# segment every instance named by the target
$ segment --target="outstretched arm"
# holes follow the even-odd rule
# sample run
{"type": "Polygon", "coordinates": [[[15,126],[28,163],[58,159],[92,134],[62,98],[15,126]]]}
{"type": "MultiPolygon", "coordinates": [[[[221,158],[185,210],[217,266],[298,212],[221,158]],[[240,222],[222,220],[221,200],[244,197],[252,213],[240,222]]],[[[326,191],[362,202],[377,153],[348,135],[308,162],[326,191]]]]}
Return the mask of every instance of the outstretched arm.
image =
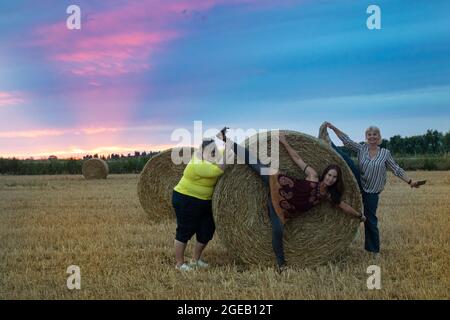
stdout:
{"type": "Polygon", "coordinates": [[[411,186],[411,188],[419,188],[420,185],[419,185],[418,181],[413,181],[406,173],[396,162],[393,158],[389,150],[388,149],[388,154],[386,164],[387,168],[391,170],[394,174],[396,176],[411,186]]]}
{"type": "Polygon", "coordinates": [[[292,159],[306,175],[307,180],[314,181],[318,181],[318,175],[316,171],[310,166],[306,164],[299,154],[291,147],[287,141],[285,136],[284,133],[280,132],[279,136],[279,140],[281,144],[283,144],[286,149],[288,153],[292,159]]]}
{"type": "Polygon", "coordinates": [[[365,215],[364,217],[363,213],[359,212],[352,207],[350,205],[343,201],[342,200],[338,206],[341,209],[345,212],[349,214],[350,214],[356,218],[360,219],[361,221],[365,221],[365,215]]]}
{"type": "MultiPolygon", "coordinates": [[[[267,173],[269,175],[275,174],[279,171],[267,165],[262,164],[258,159],[256,155],[251,154],[245,147],[239,145],[230,139],[226,136],[226,132],[227,128],[225,127],[215,136],[225,142],[225,150],[229,150],[234,152],[238,157],[243,157],[245,162],[244,163],[248,165],[256,172],[262,176],[264,181],[267,177],[267,173]],[[263,173],[263,169],[267,170],[263,173]]],[[[230,153],[226,151],[227,155],[227,160],[230,153]]]]}
{"type": "Polygon", "coordinates": [[[346,134],[329,122],[325,122],[326,126],[334,131],[338,138],[342,141],[345,146],[352,150],[357,152],[361,150],[362,146],[356,142],[350,139],[346,134]]]}

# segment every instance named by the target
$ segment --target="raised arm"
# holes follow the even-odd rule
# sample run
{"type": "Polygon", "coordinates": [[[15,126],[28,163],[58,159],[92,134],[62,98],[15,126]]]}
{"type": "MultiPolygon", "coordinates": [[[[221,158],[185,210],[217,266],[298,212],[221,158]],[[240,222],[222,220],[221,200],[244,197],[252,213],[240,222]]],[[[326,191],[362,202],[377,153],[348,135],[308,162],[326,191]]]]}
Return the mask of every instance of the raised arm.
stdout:
{"type": "Polygon", "coordinates": [[[356,152],[360,151],[363,147],[362,145],[350,139],[346,134],[329,122],[325,122],[327,127],[334,131],[336,135],[343,143],[346,147],[356,152]]]}
{"type": "Polygon", "coordinates": [[[311,166],[307,165],[297,152],[291,147],[287,141],[285,136],[284,133],[280,132],[279,136],[279,140],[281,144],[283,144],[291,158],[304,173],[305,173],[307,180],[314,181],[318,181],[318,175],[317,173],[311,166]]]}

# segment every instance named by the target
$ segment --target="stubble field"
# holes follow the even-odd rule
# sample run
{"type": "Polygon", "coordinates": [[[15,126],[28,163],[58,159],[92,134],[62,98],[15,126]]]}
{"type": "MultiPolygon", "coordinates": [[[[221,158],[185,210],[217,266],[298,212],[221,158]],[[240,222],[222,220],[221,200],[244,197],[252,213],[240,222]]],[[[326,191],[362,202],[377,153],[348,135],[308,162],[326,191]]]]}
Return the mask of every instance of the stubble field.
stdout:
{"type": "MultiPolygon", "coordinates": [[[[174,269],[173,241],[176,224],[173,218],[153,223],[139,205],[136,188],[139,175],[110,175],[107,180],[87,181],[80,176],[0,176],[0,299],[450,299],[450,171],[434,172],[408,172],[413,179],[429,179],[426,186],[413,190],[390,174],[388,184],[381,196],[378,212],[380,226],[382,254],[378,263],[363,251],[363,229],[347,251],[344,258],[316,268],[289,271],[280,275],[274,269],[245,265],[233,260],[216,235],[204,254],[211,266],[209,270],[183,274],[174,269]],[[381,290],[367,290],[367,266],[375,263],[381,267],[381,290]],[[67,289],[67,268],[72,265],[80,266],[81,273],[81,290],[67,289]]],[[[188,255],[192,252],[192,243],[188,248],[188,255]]]]}

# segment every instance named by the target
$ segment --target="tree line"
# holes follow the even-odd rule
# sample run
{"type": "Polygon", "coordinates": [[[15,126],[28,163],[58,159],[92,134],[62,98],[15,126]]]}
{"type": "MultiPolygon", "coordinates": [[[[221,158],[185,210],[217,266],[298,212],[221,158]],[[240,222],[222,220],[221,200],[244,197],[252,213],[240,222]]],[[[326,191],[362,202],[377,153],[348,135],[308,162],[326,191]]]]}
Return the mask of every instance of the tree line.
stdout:
{"type": "MultiPolygon", "coordinates": [[[[54,155],[45,160],[37,160],[31,159],[21,160],[14,158],[10,159],[0,158],[0,174],[29,175],[66,174],[81,174],[83,162],[91,158],[100,158],[104,160],[108,163],[110,173],[114,174],[131,173],[140,173],[147,162],[150,158],[159,153],[158,151],[142,152],[135,151],[134,154],[111,154],[107,156],[90,155],[86,155],[81,159],[58,159],[54,155]]],[[[450,150],[450,131],[443,133],[436,130],[428,130],[425,134],[416,136],[404,137],[397,135],[393,136],[389,140],[383,139],[381,146],[389,149],[402,167],[407,170],[450,170],[450,161],[448,157],[450,150]]],[[[343,149],[352,156],[356,156],[356,154],[343,149]]]]}
{"type": "Polygon", "coordinates": [[[72,158],[66,159],[58,159],[54,155],[45,160],[40,160],[28,159],[22,160],[14,158],[8,159],[0,158],[0,174],[27,175],[43,175],[66,174],[82,174],[82,166],[85,161],[92,158],[99,158],[108,162],[109,172],[113,174],[134,173],[140,173],[147,162],[150,158],[159,153],[160,152],[147,152],[124,155],[114,154],[106,156],[90,155],[86,155],[81,159],[76,159],[72,158]]]}
{"type": "Polygon", "coordinates": [[[434,155],[439,154],[448,154],[450,151],[450,131],[443,133],[436,130],[427,130],[426,134],[408,137],[402,137],[399,135],[395,135],[388,140],[384,139],[381,146],[390,150],[393,155],[425,155],[430,154],[434,155]]]}
{"type": "MultiPolygon", "coordinates": [[[[398,157],[413,156],[426,156],[447,155],[450,151],[450,131],[443,133],[436,130],[428,130],[425,134],[416,136],[404,137],[397,135],[392,136],[389,140],[385,139],[382,139],[381,147],[389,149],[393,155],[398,157]]],[[[352,156],[356,156],[356,153],[340,146],[340,148],[352,156]]],[[[362,144],[365,142],[359,142],[362,144]]]]}

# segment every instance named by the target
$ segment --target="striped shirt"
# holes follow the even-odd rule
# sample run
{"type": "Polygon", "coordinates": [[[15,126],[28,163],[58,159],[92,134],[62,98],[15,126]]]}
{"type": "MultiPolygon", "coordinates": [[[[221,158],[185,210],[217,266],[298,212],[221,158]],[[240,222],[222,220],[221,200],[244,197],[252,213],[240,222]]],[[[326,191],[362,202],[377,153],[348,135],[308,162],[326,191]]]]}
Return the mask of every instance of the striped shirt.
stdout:
{"type": "Polygon", "coordinates": [[[361,175],[361,185],[365,192],[370,193],[379,193],[383,190],[386,183],[387,169],[391,170],[395,176],[406,179],[406,172],[396,163],[391,154],[390,151],[384,148],[380,148],[376,156],[372,159],[370,158],[369,151],[369,147],[366,143],[362,144],[357,143],[351,140],[348,136],[344,134],[341,139],[345,146],[354,151],[357,152],[358,165],[361,175]]]}

